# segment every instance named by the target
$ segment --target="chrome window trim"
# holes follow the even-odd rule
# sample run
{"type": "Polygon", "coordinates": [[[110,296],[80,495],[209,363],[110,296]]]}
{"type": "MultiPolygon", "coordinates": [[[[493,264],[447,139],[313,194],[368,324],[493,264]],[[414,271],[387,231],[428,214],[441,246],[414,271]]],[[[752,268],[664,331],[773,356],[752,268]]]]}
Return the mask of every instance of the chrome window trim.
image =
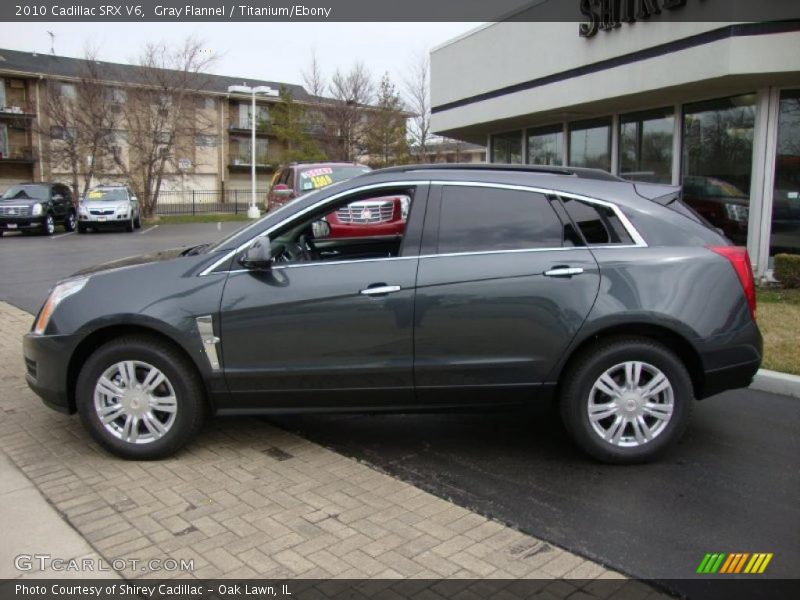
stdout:
{"type": "MultiPolygon", "coordinates": [[[[274,269],[285,269],[356,263],[447,257],[552,251],[563,251],[581,249],[626,249],[647,247],[648,245],[624,213],[614,203],[570,192],[565,192],[549,188],[542,188],[531,186],[485,182],[441,181],[436,180],[416,181],[398,181],[369,185],[350,189],[326,198],[292,215],[292,219],[308,213],[325,204],[350,194],[389,187],[428,185],[475,187],[516,190],[570,198],[611,209],[620,220],[634,243],[630,244],[591,245],[583,246],[517,249],[430,254],[413,256],[319,262],[288,265],[274,265],[274,269]]],[[[244,249],[257,237],[267,236],[284,224],[285,220],[273,226],[258,236],[254,236],[227,253],[201,272],[199,276],[209,275],[223,262],[244,249]]],[[[249,271],[246,269],[236,269],[217,273],[236,273],[249,271]]]]}

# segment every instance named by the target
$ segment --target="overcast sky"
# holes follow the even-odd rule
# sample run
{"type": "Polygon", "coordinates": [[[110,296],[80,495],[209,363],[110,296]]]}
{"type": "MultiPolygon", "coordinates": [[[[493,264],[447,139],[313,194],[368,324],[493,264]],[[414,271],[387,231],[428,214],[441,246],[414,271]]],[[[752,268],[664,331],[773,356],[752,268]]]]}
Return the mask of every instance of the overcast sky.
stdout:
{"type": "Polygon", "coordinates": [[[180,40],[194,34],[219,58],[211,70],[219,74],[257,78],[287,83],[303,84],[301,71],[307,67],[312,51],[316,51],[318,59],[325,71],[332,72],[338,67],[346,68],[360,59],[376,77],[387,70],[399,86],[414,57],[427,52],[433,47],[476,27],[477,23],[155,23],[23,23],[3,25],[0,46],[12,49],[44,53],[51,51],[48,30],[55,34],[55,54],[82,58],[87,43],[97,48],[100,59],[115,62],[135,62],[141,48],[148,41],[180,40]]]}

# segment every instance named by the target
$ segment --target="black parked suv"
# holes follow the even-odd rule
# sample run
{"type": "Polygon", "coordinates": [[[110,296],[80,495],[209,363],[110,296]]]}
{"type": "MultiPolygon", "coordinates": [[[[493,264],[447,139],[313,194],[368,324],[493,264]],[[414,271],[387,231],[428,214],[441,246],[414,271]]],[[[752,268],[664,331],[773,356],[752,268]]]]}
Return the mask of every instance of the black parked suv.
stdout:
{"type": "Polygon", "coordinates": [[[11,187],[0,196],[0,236],[7,231],[38,232],[47,235],[53,235],[57,224],[62,224],[66,232],[74,231],[76,224],[76,212],[71,191],[68,186],[56,183],[21,183],[11,187]]]}
{"type": "Polygon", "coordinates": [[[761,361],[762,341],[756,322],[753,278],[746,250],[735,247],[681,201],[680,188],[624,181],[600,171],[565,168],[436,165],[383,169],[310,193],[216,243],[126,259],[84,271],[55,285],[24,341],[27,381],[49,406],[68,413],[77,412],[92,435],[109,450],[126,458],[149,459],[171,455],[194,435],[205,414],[269,414],[317,411],[404,411],[515,406],[557,401],[567,429],[581,448],[602,461],[629,463],[655,458],[682,435],[694,400],[749,384],[761,361]],[[331,236],[324,214],[387,195],[407,197],[411,206],[402,234],[349,238],[331,236]]]}

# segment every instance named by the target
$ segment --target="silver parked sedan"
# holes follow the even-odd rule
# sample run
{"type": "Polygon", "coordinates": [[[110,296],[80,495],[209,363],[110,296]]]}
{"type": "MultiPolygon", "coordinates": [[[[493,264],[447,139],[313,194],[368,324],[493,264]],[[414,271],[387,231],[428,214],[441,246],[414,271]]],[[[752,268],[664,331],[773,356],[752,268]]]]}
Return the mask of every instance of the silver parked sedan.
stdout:
{"type": "Polygon", "coordinates": [[[89,228],[98,229],[108,227],[124,227],[126,231],[130,232],[141,226],[140,206],[137,198],[127,186],[121,185],[105,185],[92,188],[80,202],[79,206],[78,233],[85,233],[89,228]]]}

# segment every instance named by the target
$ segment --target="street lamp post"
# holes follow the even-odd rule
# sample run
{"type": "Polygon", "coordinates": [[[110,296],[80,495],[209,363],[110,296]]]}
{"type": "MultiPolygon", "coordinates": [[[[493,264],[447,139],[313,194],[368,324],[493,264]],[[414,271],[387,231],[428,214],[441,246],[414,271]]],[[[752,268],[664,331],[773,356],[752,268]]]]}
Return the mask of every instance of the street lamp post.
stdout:
{"type": "Polygon", "coordinates": [[[250,116],[251,132],[251,201],[248,211],[248,218],[260,218],[260,212],[256,204],[256,95],[261,94],[267,96],[278,96],[279,92],[268,86],[261,86],[233,85],[228,87],[228,92],[232,93],[251,94],[251,112],[250,116]]]}

